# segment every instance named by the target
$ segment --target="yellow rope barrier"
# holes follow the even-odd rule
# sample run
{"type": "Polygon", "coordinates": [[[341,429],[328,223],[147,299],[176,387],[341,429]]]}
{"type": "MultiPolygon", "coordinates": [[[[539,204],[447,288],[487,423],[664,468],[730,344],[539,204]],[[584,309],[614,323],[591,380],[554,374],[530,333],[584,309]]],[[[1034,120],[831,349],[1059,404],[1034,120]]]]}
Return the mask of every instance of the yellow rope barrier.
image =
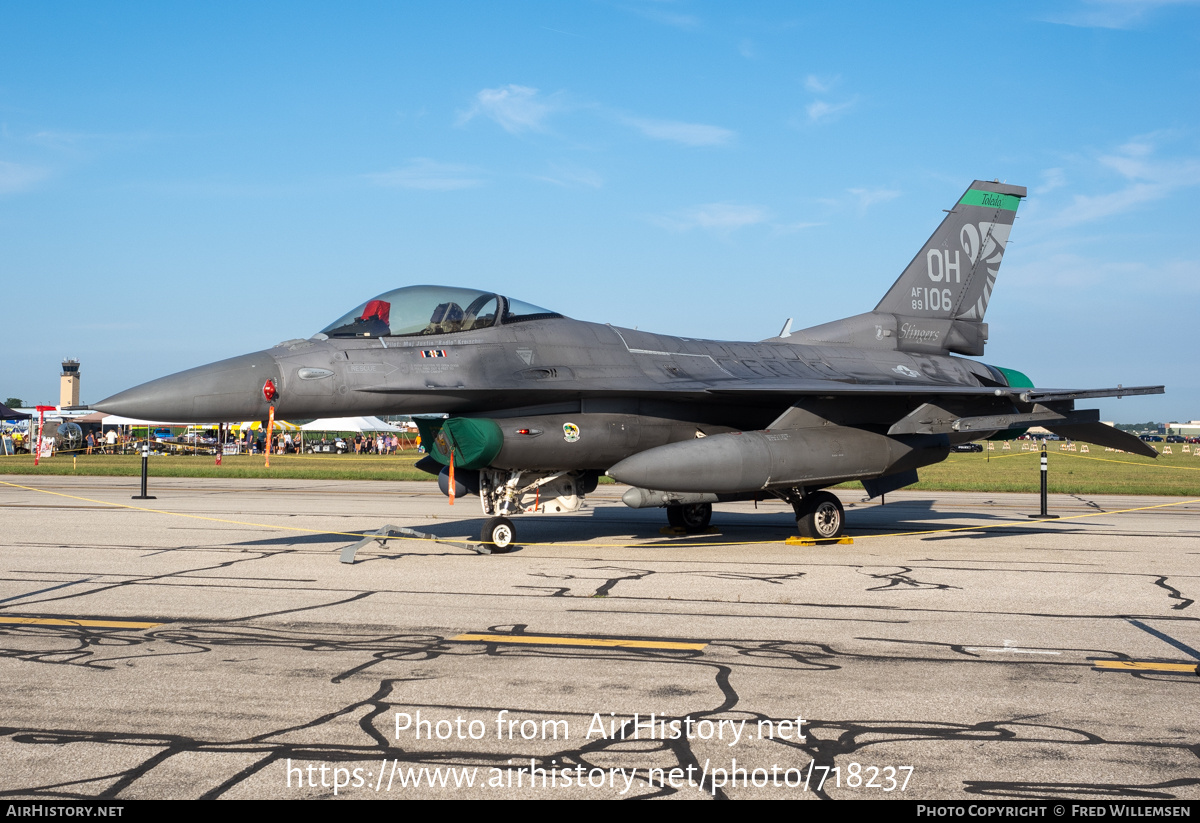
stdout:
{"type": "Polygon", "coordinates": [[[945,462],[949,463],[960,462],[973,459],[978,460],[982,459],[984,462],[1015,457],[1027,457],[1031,455],[1040,454],[1040,451],[1030,451],[1028,452],[1016,452],[1006,455],[993,455],[985,457],[966,457],[964,453],[956,453],[952,452],[945,462]]]}
{"type": "Polygon", "coordinates": [[[1078,459],[1093,460],[1101,462],[1108,462],[1126,465],[1130,465],[1150,469],[1178,469],[1185,470],[1200,471],[1200,467],[1188,466],[1178,466],[1160,463],[1142,463],[1120,460],[1116,460],[1105,458],[1091,457],[1068,452],[1055,452],[1055,456],[1064,456],[1078,459]]]}

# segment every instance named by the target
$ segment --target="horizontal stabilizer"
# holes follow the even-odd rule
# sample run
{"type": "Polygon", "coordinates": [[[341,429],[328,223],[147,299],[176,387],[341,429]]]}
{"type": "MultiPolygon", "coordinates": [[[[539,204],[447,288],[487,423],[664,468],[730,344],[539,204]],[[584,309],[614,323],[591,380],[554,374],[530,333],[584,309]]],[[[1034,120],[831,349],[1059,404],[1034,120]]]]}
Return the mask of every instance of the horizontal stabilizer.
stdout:
{"type": "Polygon", "coordinates": [[[1111,397],[1120,398],[1126,396],[1165,394],[1165,386],[1157,386],[1119,387],[1111,388],[1084,390],[1062,389],[1031,389],[1020,394],[1020,398],[1023,402],[1042,403],[1050,401],[1056,401],[1111,397]]]}
{"type": "Polygon", "coordinates": [[[1133,435],[1103,423],[1098,422],[1072,425],[1046,425],[1045,428],[1061,437],[1100,446],[1109,447],[1149,457],[1157,457],[1158,453],[1152,446],[1133,435]]]}
{"type": "Polygon", "coordinates": [[[893,436],[904,434],[938,434],[1001,431],[1036,425],[1050,426],[1099,422],[1099,411],[1093,409],[1083,410],[1053,409],[1038,405],[1031,412],[1025,413],[1014,412],[1002,414],[960,416],[931,403],[926,403],[888,428],[888,434],[893,436]]]}

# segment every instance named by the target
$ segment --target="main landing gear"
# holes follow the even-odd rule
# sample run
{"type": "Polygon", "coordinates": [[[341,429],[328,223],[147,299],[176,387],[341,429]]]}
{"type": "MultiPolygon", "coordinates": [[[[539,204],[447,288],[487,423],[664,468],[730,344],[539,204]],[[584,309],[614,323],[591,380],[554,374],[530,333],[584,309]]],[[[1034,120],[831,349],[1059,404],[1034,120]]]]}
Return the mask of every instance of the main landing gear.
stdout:
{"type": "Polygon", "coordinates": [[[845,525],[845,516],[844,509],[839,499],[832,493],[825,491],[818,491],[802,496],[793,493],[786,498],[792,504],[796,517],[797,528],[802,537],[821,540],[837,538],[843,533],[845,525]]]}
{"type": "MultiPolygon", "coordinates": [[[[819,540],[835,539],[843,534],[845,526],[845,513],[839,498],[827,491],[816,491],[805,494],[799,488],[776,493],[793,506],[798,530],[802,537],[819,540]]],[[[712,514],[712,505],[708,503],[666,506],[668,520],[671,526],[686,533],[696,533],[704,531],[709,525],[712,514]]]]}
{"type": "Polygon", "coordinates": [[[712,505],[708,503],[685,505],[670,505],[666,507],[668,520],[671,527],[681,529],[687,533],[696,533],[704,531],[710,523],[712,514],[712,505]]]}

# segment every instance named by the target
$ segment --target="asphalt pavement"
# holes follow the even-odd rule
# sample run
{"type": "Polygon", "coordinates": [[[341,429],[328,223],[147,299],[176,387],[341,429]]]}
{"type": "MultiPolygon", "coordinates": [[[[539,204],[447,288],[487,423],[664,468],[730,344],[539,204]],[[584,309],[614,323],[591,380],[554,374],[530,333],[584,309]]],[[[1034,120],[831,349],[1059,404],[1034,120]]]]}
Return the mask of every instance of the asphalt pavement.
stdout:
{"type": "Polygon", "coordinates": [[[0,749],[8,798],[604,797],[1194,800],[1200,796],[1200,606],[1200,502],[1176,498],[1051,496],[1052,522],[1038,522],[1036,495],[894,492],[883,506],[843,492],[853,544],[793,546],[791,510],[777,503],[718,505],[709,533],[666,534],[664,511],[626,509],[619,486],[602,486],[580,514],[516,518],[518,550],[492,556],[471,551],[484,519],[473,496],[449,504],[432,483],[150,478],[151,501],[136,501],[137,478],[4,477],[0,490],[0,670],[4,693],[0,749]],[[389,523],[435,537],[371,541],[350,565],[338,561],[342,548],[389,523]]]}

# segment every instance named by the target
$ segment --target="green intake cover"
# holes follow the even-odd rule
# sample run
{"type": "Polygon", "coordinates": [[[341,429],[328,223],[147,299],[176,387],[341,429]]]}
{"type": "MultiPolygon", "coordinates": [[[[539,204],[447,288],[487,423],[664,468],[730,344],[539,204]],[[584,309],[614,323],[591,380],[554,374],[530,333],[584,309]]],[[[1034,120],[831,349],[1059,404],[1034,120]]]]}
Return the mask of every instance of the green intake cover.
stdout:
{"type": "Polygon", "coordinates": [[[1016,388],[1034,388],[1034,383],[1030,378],[1022,372],[1012,369],[997,366],[995,367],[1005,378],[1009,387],[1016,388]]]}
{"type": "Polygon", "coordinates": [[[429,455],[444,465],[449,465],[451,450],[453,450],[455,467],[463,469],[478,469],[487,467],[500,451],[503,441],[503,435],[499,425],[490,419],[457,417],[446,419],[415,418],[421,437],[429,455]]]}
{"type": "Polygon", "coordinates": [[[417,425],[421,442],[427,453],[440,460],[437,456],[433,445],[446,419],[439,417],[421,417],[413,416],[413,421],[417,425]]]}
{"type": "MultiPolygon", "coordinates": [[[[993,367],[1003,375],[1010,388],[1034,388],[1034,383],[1027,375],[1017,370],[997,366],[993,367]]],[[[1010,429],[993,435],[989,440],[1011,440],[1021,436],[1028,432],[1028,427],[1016,429],[1010,429]]]]}

